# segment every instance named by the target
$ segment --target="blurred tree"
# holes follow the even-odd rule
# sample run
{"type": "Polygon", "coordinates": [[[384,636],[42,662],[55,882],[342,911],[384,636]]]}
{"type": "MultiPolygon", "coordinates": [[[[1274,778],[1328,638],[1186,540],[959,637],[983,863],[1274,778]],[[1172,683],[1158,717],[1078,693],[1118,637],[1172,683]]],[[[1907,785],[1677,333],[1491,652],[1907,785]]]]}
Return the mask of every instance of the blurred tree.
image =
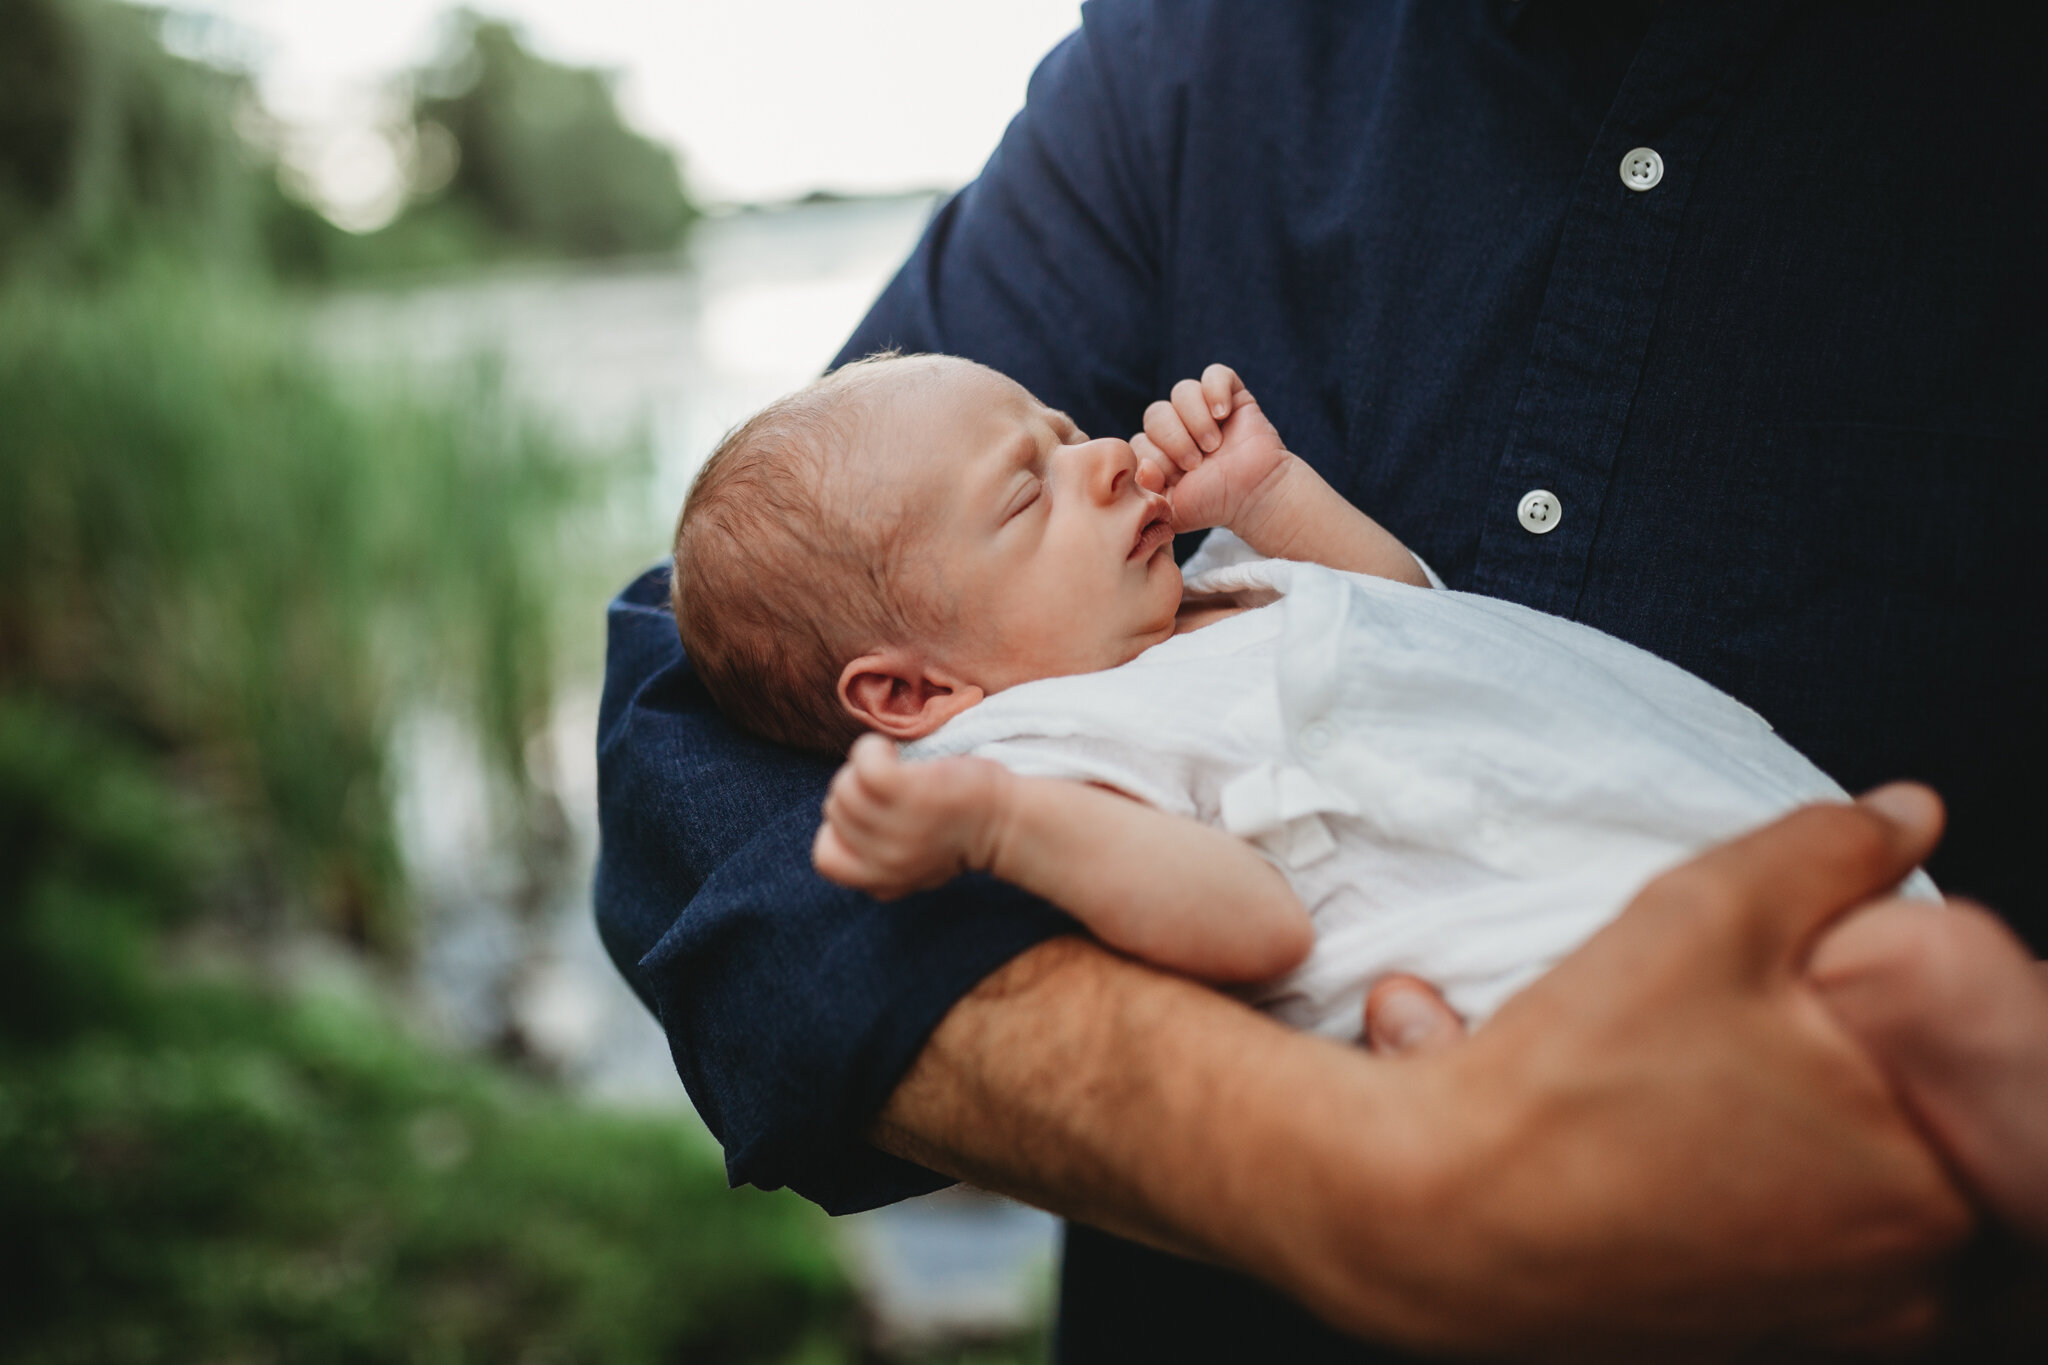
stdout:
{"type": "Polygon", "coordinates": [[[451,212],[466,216],[508,249],[523,253],[588,257],[671,249],[696,215],[672,152],[629,128],[619,115],[610,74],[553,63],[529,51],[513,27],[464,9],[451,17],[451,40],[441,60],[415,74],[413,161],[421,202],[412,212],[425,218],[451,212]]]}
{"type": "Polygon", "coordinates": [[[262,156],[233,132],[235,112],[250,99],[246,78],[168,54],[158,41],[156,13],[103,0],[0,0],[0,270],[75,268],[103,271],[143,250],[202,256],[217,262],[248,262],[256,255],[265,216],[289,211],[262,156]]]}
{"type": "Polygon", "coordinates": [[[511,26],[464,9],[451,14],[443,57],[414,75],[410,125],[387,130],[409,163],[413,202],[390,227],[360,236],[336,227],[281,187],[276,153],[236,131],[258,120],[248,76],[173,55],[161,45],[162,12],[109,0],[0,0],[0,274],[106,273],[143,254],[204,261],[212,268],[317,280],[465,264],[504,256],[589,257],[672,249],[696,216],[673,153],[625,125],[605,72],[557,64],[531,53],[511,26]]]}

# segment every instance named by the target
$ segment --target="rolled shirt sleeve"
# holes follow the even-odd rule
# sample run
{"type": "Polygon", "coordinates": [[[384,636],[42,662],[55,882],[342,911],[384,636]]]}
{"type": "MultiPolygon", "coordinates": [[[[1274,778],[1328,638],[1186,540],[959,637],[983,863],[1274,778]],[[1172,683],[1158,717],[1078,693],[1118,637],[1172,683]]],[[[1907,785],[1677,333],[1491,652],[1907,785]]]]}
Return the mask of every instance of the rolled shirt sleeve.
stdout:
{"type": "Polygon", "coordinates": [[[654,570],[626,590],[611,606],[607,687],[599,735],[601,847],[595,899],[605,945],[667,1032],[677,1069],[699,1113],[725,1148],[730,1180],[770,1188],[787,1184],[833,1212],[849,1212],[940,1187],[945,1179],[872,1149],[862,1134],[943,1014],[986,974],[1035,942],[1073,929],[1066,917],[1012,887],[976,878],[887,905],[824,882],[810,867],[809,852],[832,763],[771,747],[730,730],[683,658],[666,604],[666,570],[654,570]]]}

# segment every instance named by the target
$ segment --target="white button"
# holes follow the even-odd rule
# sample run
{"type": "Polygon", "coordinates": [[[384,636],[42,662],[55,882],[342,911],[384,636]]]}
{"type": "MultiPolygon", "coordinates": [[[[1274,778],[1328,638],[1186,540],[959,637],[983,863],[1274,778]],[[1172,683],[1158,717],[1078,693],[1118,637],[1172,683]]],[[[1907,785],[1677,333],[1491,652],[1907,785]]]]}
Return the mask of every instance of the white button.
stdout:
{"type": "Polygon", "coordinates": [[[1303,728],[1299,735],[1300,746],[1304,752],[1314,755],[1326,752],[1334,742],[1335,734],[1333,727],[1327,722],[1319,720],[1309,724],[1303,728]]]}
{"type": "Polygon", "coordinates": [[[1658,152],[1648,147],[1638,147],[1625,154],[1620,166],[1620,175],[1624,184],[1632,191],[1643,192],[1652,189],[1661,181],[1664,171],[1664,164],[1658,152]]]}
{"type": "Polygon", "coordinates": [[[1561,504],[1555,495],[1548,490],[1536,489],[1526,493],[1519,503],[1517,515],[1522,527],[1534,534],[1546,534],[1556,528],[1561,518],[1561,504]]]}

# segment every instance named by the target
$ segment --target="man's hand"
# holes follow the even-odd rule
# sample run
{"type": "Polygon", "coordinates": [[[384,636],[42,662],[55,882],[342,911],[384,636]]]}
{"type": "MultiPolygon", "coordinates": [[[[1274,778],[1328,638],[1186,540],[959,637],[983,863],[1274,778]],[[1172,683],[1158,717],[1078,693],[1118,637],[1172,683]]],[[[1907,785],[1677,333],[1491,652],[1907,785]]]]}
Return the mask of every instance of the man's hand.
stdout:
{"type": "Polygon", "coordinates": [[[1167,494],[1172,504],[1174,531],[1185,532],[1223,526],[1236,530],[1256,515],[1260,495],[1275,486],[1284,468],[1294,459],[1237,374],[1228,366],[1212,363],[1199,381],[1185,378],[1173,387],[1170,399],[1153,402],[1144,414],[1144,430],[1130,438],[1139,460],[1139,483],[1150,491],[1167,494]]]}
{"type": "Polygon", "coordinates": [[[1944,907],[1900,899],[1879,904],[1850,917],[1819,944],[1808,974],[1832,1010],[1868,1049],[1957,1172],[2001,1223],[2048,1249],[2048,981],[2022,942],[1993,913],[1953,898],[1944,907]]]}
{"type": "Polygon", "coordinates": [[[940,885],[963,873],[987,868],[1011,781],[1009,771],[987,760],[957,757],[912,764],[901,762],[891,741],[872,733],[857,740],[830,786],[813,852],[814,867],[828,879],[888,900],[940,885]]]}
{"type": "Polygon", "coordinates": [[[1458,1046],[1398,1061],[1286,1031],[1231,1001],[1070,939],[1039,946],[997,973],[948,1013],[877,1122],[874,1139],[887,1149],[1110,1230],[1255,1273],[1353,1333],[1431,1350],[1581,1359],[1592,1353],[1664,1359],[1766,1343],[1911,1335],[1932,1320],[1934,1270],[1971,1227],[1971,1215],[1871,1064],[1803,978],[1808,947],[1833,918],[1893,887],[1931,848],[1934,834],[1879,796],[1871,804],[1807,808],[1659,878],[1612,924],[1458,1046]]]}
{"type": "MultiPolygon", "coordinates": [[[[1995,1217],[2036,1244],[2048,1245],[2048,975],[2008,927],[1984,907],[1951,898],[1945,905],[1891,898],[1865,907],[1829,927],[1809,956],[1805,975],[1820,997],[1892,1081],[1901,1101],[1995,1217]]],[[[1376,1054],[1419,1057],[1454,1045],[1466,1032],[1463,1022],[1428,982],[1396,974],[1376,983],[1366,1002],[1364,1039],[1376,1054]]],[[[1938,827],[1944,817],[1937,798],[1922,789],[1897,786],[1884,797],[1910,828],[1938,827]]]]}
{"type": "Polygon", "coordinates": [[[1465,1044],[1398,1066],[1447,1107],[1468,1115],[1453,1134],[1439,1196],[1469,1215],[1456,1235],[1433,1242],[1451,1268],[1492,1261],[1503,1312],[1526,1286],[1527,1341],[1569,1341],[1540,1325],[1571,1298],[1546,1300],[1559,1286],[1604,1284],[1617,1302],[1684,1321],[1704,1339],[1780,1325],[1823,1334],[1859,1326],[1908,1331],[1931,1323],[1936,1306],[1924,1279],[1932,1257],[1965,1235],[1970,1216],[1871,1062],[1829,1011],[1804,973],[1814,942],[1841,913],[1888,890],[1930,852],[1939,830],[1938,807],[1921,789],[1890,787],[1857,806],[1810,806],[1656,880],[1617,921],[1500,1012],[1465,1044]],[[1575,1248],[1541,1229],[1551,1222],[1598,1234],[1575,1248]],[[1529,1256],[1540,1256],[1558,1278],[1526,1274],[1529,1256]],[[1466,1107],[1472,1097],[1490,1094],[1501,1103],[1466,1107]]]}

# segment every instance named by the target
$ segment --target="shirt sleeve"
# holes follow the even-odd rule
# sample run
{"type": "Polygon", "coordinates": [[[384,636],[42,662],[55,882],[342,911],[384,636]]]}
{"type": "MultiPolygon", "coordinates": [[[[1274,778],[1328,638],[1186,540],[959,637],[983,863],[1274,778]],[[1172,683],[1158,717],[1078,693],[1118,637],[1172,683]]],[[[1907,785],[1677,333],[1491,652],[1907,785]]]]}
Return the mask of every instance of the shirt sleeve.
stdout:
{"type": "Polygon", "coordinates": [[[792,1187],[833,1212],[849,1212],[937,1188],[947,1180],[870,1147],[862,1133],[947,1009],[989,972],[1034,943],[1075,928],[1068,918],[1015,888],[978,877],[886,905],[827,883],[810,866],[809,851],[832,762],[754,740],[728,727],[684,659],[668,609],[666,568],[645,574],[612,604],[598,749],[601,846],[594,896],[601,935],[616,964],[665,1027],[679,1074],[697,1110],[724,1148],[731,1182],[792,1187]]]}
{"type": "Polygon", "coordinates": [[[884,348],[963,355],[1007,374],[1095,435],[1127,434],[1140,428],[1144,406],[1165,391],[1161,370],[1163,226],[1173,183],[1175,129],[1198,24],[1189,5],[1172,24],[1156,20],[1154,4],[1085,5],[1082,26],[1046,56],[1029,84],[1026,102],[978,178],[947,202],[835,362],[840,364],[884,348]]]}

